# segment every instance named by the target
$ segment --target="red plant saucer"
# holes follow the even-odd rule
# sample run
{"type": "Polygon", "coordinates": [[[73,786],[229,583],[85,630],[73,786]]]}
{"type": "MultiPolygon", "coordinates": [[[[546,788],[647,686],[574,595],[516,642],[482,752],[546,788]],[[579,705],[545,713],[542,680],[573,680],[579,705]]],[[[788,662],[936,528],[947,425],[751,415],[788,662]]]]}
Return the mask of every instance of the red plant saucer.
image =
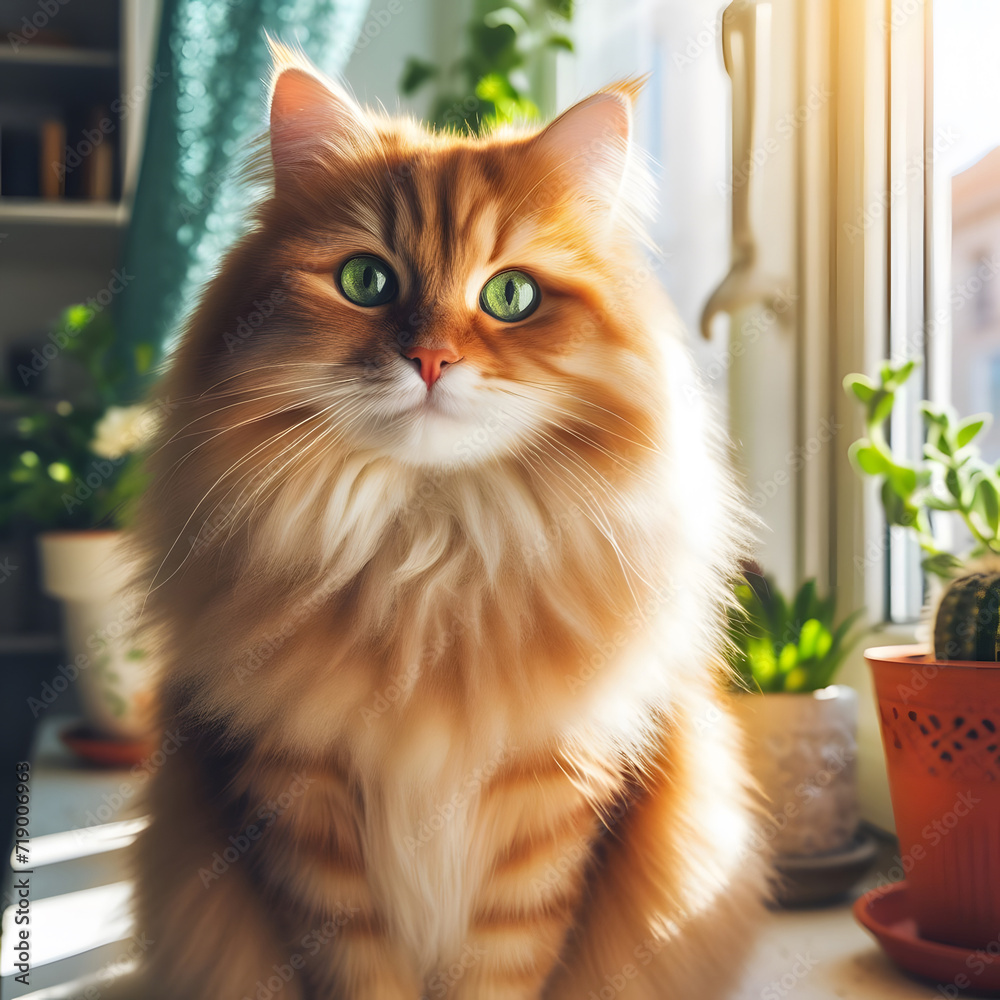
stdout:
{"type": "Polygon", "coordinates": [[[910,913],[907,882],[903,881],[867,892],[854,903],[853,913],[858,922],[872,933],[892,960],[904,970],[938,983],[952,986],[958,992],[945,994],[959,996],[967,991],[1000,993],[1000,941],[994,952],[939,943],[920,937],[915,920],[910,913]]]}
{"type": "Polygon", "coordinates": [[[69,725],[60,731],[59,736],[64,745],[78,756],[90,763],[109,768],[122,768],[129,767],[144,760],[155,749],[150,741],[115,739],[96,733],[83,723],[69,725]]]}

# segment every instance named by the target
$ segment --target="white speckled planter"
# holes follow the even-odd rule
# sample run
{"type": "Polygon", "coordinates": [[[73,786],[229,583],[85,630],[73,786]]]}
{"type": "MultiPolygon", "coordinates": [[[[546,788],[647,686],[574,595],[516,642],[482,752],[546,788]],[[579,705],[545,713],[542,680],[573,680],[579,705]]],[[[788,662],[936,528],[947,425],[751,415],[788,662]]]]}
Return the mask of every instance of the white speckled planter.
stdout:
{"type": "Polygon", "coordinates": [[[802,693],[738,694],[734,697],[735,713],[746,731],[750,770],[769,801],[770,822],[765,822],[763,836],[778,855],[798,857],[816,855],[844,848],[854,836],[858,823],[856,772],[857,693],[847,686],[834,685],[818,691],[802,693]]]}
{"type": "Polygon", "coordinates": [[[88,724],[101,735],[124,740],[140,739],[149,733],[154,679],[151,662],[135,636],[138,602],[127,593],[130,571],[119,531],[52,531],[39,536],[44,590],[62,602],[64,639],[68,660],[49,683],[56,693],[76,682],[88,724]]]}

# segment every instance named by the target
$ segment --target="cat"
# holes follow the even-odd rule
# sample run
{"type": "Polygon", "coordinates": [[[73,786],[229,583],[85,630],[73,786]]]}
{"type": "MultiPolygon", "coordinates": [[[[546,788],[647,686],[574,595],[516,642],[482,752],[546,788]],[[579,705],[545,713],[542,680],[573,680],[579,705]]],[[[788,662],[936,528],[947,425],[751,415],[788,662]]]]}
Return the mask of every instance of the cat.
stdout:
{"type": "Polygon", "coordinates": [[[158,392],[173,403],[149,462],[150,484],[135,528],[147,568],[145,621],[157,636],[163,661],[162,724],[179,746],[150,784],[150,825],[138,844],[137,926],[151,939],[145,995],[193,1000],[474,998],[481,1000],[722,997],[736,981],[759,917],[767,866],[754,846],[755,806],[737,731],[725,707],[722,625],[730,579],[749,547],[745,515],[676,319],[641,248],[651,192],[631,136],[635,83],[602,89],[541,128],[504,126],[465,136],[365,110],[299,54],[275,44],[267,150],[254,169],[273,186],[194,311],[158,392]]]}

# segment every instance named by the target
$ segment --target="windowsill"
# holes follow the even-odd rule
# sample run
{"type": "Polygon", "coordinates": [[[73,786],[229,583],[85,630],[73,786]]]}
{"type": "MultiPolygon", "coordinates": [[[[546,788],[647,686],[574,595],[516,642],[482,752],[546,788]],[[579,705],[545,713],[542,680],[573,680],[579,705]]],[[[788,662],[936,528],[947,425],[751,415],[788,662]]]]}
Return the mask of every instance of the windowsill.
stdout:
{"type": "MultiPolygon", "coordinates": [[[[873,939],[853,918],[850,902],[816,909],[785,910],[769,913],[739,988],[732,1000],[880,1000],[939,1000],[942,994],[937,986],[913,979],[896,968],[873,939]]],[[[875,885],[878,872],[887,870],[893,864],[892,849],[887,849],[870,876],[861,884],[864,889],[875,885]]],[[[971,1000],[973,994],[962,993],[971,1000]]]]}
{"type": "MultiPolygon", "coordinates": [[[[769,1000],[773,998],[800,1000],[929,1000],[941,997],[936,988],[910,979],[895,969],[870,936],[854,922],[849,903],[818,909],[769,912],[734,1000],[769,1000]]],[[[38,867],[31,876],[34,933],[42,953],[44,926],[55,928],[61,908],[66,922],[58,933],[59,960],[33,967],[29,987],[22,986],[5,974],[0,991],[3,1000],[11,1000],[115,966],[125,957],[132,929],[124,910],[128,892],[124,847],[132,834],[124,827],[124,834],[113,850],[90,854],[84,838],[73,837],[75,859],[38,867]],[[74,920],[70,913],[86,902],[86,920],[74,920]],[[90,895],[66,896],[61,907],[54,898],[69,893],[90,895]]],[[[84,828],[98,821],[121,822],[130,818],[129,808],[143,782],[124,770],[95,770],[79,763],[58,743],[58,730],[70,720],[54,716],[43,724],[32,756],[31,827],[39,836],[84,828]]],[[[875,870],[886,870],[892,863],[888,856],[875,870]]]]}

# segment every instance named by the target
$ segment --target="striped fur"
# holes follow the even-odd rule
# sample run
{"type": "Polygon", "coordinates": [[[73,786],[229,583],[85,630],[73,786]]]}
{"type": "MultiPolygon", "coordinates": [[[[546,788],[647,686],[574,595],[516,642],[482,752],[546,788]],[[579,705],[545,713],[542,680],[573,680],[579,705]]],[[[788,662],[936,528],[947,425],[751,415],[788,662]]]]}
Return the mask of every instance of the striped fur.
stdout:
{"type": "Polygon", "coordinates": [[[156,943],[147,968],[147,995],[219,1000],[247,998],[554,1000],[610,995],[675,1000],[720,997],[735,973],[757,911],[762,865],[748,850],[753,820],[738,735],[718,699],[720,620],[727,580],[746,544],[737,502],[672,313],[635,248],[645,189],[628,137],[632,92],[627,86],[595,95],[538,133],[501,131],[478,138],[427,133],[413,123],[366,113],[294,55],[278,47],[272,101],[273,190],[205,293],[160,390],[175,405],[161,432],[137,536],[146,554],[147,618],[161,640],[164,724],[187,738],[152,784],[150,829],[140,844],[139,924],[156,943]],[[348,303],[332,279],[341,260],[364,251],[389,260],[400,280],[397,301],[368,311],[348,303]],[[543,291],[539,311],[517,326],[494,322],[476,306],[482,283],[507,266],[530,271],[543,291]],[[463,355],[429,392],[402,353],[448,342],[463,355]]]}

